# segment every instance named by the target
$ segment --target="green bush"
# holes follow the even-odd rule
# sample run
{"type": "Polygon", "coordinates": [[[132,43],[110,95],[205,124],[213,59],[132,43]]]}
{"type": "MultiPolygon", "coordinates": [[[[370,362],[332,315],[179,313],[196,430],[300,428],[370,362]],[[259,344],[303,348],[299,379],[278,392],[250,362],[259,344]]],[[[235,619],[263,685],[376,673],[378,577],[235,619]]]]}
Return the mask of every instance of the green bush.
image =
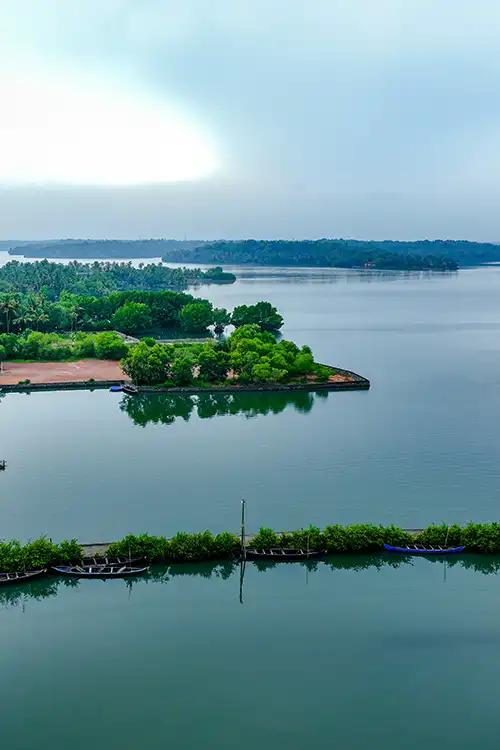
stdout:
{"type": "Polygon", "coordinates": [[[426,544],[438,546],[456,546],[465,545],[467,551],[476,551],[490,553],[500,552],[500,523],[495,522],[487,524],[468,523],[464,528],[457,525],[448,526],[444,524],[438,525],[432,525],[423,530],[417,537],[417,541],[426,544]]]}
{"type": "Polygon", "coordinates": [[[129,535],[120,541],[110,545],[107,552],[110,557],[117,556],[129,557],[129,552],[132,557],[143,556],[150,562],[182,562],[202,560],[219,559],[230,557],[238,548],[238,537],[226,531],[214,536],[210,531],[197,533],[178,532],[172,539],[168,540],[162,536],[154,536],[147,534],[137,535],[129,535]]]}
{"type": "Polygon", "coordinates": [[[23,544],[16,540],[0,542],[0,572],[11,572],[45,568],[58,563],[69,563],[78,561],[82,555],[82,549],[76,540],[64,541],[59,544],[54,543],[45,537],[23,544]]]}
{"type": "Polygon", "coordinates": [[[280,545],[280,536],[276,532],[269,528],[265,527],[261,527],[258,533],[252,538],[250,546],[258,550],[265,549],[271,547],[275,547],[280,545]]]}
{"type": "Polygon", "coordinates": [[[280,541],[281,546],[293,548],[299,548],[315,550],[323,550],[325,544],[323,535],[320,529],[314,526],[310,526],[309,528],[303,529],[282,534],[280,541]]]}
{"type": "Polygon", "coordinates": [[[327,552],[366,552],[383,549],[383,544],[404,545],[413,541],[412,536],[403,530],[393,526],[386,527],[369,524],[359,524],[347,526],[337,525],[325,527],[323,534],[324,548],[327,552]]]}
{"type": "Polygon", "coordinates": [[[146,533],[139,535],[129,534],[119,541],[108,546],[107,555],[111,557],[143,557],[150,562],[164,561],[166,558],[166,551],[168,546],[168,542],[166,538],[162,536],[155,536],[146,533]]]}

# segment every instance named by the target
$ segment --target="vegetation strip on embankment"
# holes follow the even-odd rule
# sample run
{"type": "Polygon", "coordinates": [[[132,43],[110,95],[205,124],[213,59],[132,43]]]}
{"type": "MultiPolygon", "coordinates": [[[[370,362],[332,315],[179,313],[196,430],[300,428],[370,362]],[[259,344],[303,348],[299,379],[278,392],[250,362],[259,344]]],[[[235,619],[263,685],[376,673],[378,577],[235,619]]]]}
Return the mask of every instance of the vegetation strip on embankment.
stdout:
{"type": "MultiPolygon", "coordinates": [[[[306,391],[319,391],[366,390],[370,388],[370,382],[367,378],[350,371],[326,365],[320,365],[331,370],[340,379],[321,382],[273,383],[258,383],[210,384],[186,386],[137,386],[138,392],[143,393],[162,393],[166,392],[183,395],[195,395],[201,393],[214,393],[306,391]]],[[[11,384],[0,383],[0,392],[23,392],[64,390],[101,389],[122,385],[129,381],[124,379],[112,380],[90,380],[39,382],[22,382],[11,384]]]]}
{"type": "MultiPolygon", "coordinates": [[[[197,533],[180,532],[171,538],[147,534],[129,535],[118,541],[103,545],[81,545],[74,539],[56,543],[45,537],[23,544],[16,540],[0,542],[0,572],[11,572],[48,567],[52,565],[74,563],[80,561],[83,555],[106,554],[111,557],[144,557],[151,563],[200,562],[233,558],[240,548],[239,536],[229,532],[213,533],[205,531],[197,533]]],[[[453,525],[432,525],[416,532],[393,526],[379,526],[368,524],[357,524],[348,526],[332,525],[321,530],[315,526],[290,532],[276,532],[268,528],[261,528],[258,533],[248,538],[254,549],[264,549],[275,546],[298,547],[321,550],[330,555],[382,552],[384,544],[401,545],[419,543],[433,545],[465,546],[467,552],[480,553],[500,553],[500,522],[489,523],[470,523],[465,526],[453,525]]]]}

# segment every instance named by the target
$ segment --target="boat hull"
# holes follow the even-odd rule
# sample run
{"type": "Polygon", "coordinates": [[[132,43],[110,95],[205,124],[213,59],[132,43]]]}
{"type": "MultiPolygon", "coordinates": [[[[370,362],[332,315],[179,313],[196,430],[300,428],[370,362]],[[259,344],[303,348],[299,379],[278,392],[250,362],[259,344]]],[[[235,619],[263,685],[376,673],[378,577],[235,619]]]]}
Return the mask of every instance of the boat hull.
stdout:
{"type": "Polygon", "coordinates": [[[48,571],[45,569],[41,569],[39,570],[29,571],[25,573],[0,573],[0,586],[4,585],[19,584],[24,582],[44,575],[48,571]]]}
{"type": "Polygon", "coordinates": [[[109,578],[118,578],[136,576],[146,573],[149,567],[132,568],[105,565],[99,566],[54,566],[52,570],[61,575],[83,578],[98,578],[102,579],[109,578]]]}
{"type": "Polygon", "coordinates": [[[129,558],[119,558],[121,557],[113,558],[84,556],[80,562],[81,567],[96,566],[118,566],[137,567],[142,563],[146,562],[145,556],[129,558]]]}
{"type": "Polygon", "coordinates": [[[321,551],[315,550],[307,550],[279,548],[273,548],[265,550],[258,550],[247,547],[245,557],[250,560],[263,560],[277,562],[284,562],[316,559],[325,554],[321,551]]]}
{"type": "Polygon", "coordinates": [[[459,546],[455,547],[443,548],[407,547],[392,546],[384,543],[385,550],[401,554],[414,555],[433,555],[454,554],[458,554],[464,551],[465,546],[459,546]]]}

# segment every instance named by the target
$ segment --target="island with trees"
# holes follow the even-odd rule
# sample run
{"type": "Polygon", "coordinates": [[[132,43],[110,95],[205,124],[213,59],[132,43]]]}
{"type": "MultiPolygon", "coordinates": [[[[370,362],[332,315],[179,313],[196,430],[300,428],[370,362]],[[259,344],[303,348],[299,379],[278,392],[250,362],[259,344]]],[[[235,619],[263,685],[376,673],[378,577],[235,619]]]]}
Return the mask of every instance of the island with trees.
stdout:
{"type": "Polygon", "coordinates": [[[285,240],[250,240],[222,241],[205,244],[190,248],[176,248],[163,255],[164,262],[244,264],[283,266],[332,267],[347,268],[397,270],[416,271],[455,271],[458,267],[456,260],[441,254],[430,253],[427,243],[402,243],[368,242],[353,240],[329,239],[293,241],[285,240]],[[401,246],[406,246],[403,252],[401,246]]]}
{"type": "MultiPolygon", "coordinates": [[[[51,303],[46,297],[6,293],[0,297],[0,361],[4,363],[25,361],[42,363],[81,360],[121,360],[117,380],[128,379],[141,388],[176,389],[197,392],[208,389],[283,389],[292,390],[324,388],[369,388],[369,381],[353,373],[316,362],[309,346],[300,346],[279,336],[284,317],[269,302],[261,301],[253,305],[239,305],[231,313],[223,308],[214,308],[209,301],[179,292],[146,292],[130,291],[95,297],[62,292],[58,300],[51,303]],[[203,335],[204,339],[162,341],[147,333],[149,328],[167,325],[203,335]],[[227,337],[221,334],[228,325],[235,327],[227,337]],[[140,338],[127,334],[142,334],[140,338]]],[[[21,386],[31,380],[28,364],[21,386]]]]}
{"type": "Polygon", "coordinates": [[[42,293],[50,299],[54,300],[64,291],[76,294],[100,296],[116,291],[161,291],[167,289],[182,290],[202,284],[230,284],[235,282],[236,278],[234,274],[226,272],[219,266],[213,267],[203,271],[198,268],[171,268],[160,263],[140,264],[137,268],[130,263],[105,262],[81,263],[75,261],[65,264],[44,260],[31,263],[11,261],[0,268],[0,292],[42,293]]]}

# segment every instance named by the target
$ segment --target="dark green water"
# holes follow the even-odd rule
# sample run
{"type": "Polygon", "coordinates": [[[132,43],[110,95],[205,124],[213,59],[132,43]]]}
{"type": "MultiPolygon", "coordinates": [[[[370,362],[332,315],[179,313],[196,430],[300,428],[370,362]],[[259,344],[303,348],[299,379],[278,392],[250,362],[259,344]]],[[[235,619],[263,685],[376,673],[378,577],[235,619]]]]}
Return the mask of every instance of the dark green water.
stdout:
{"type": "Polygon", "coordinates": [[[445,275],[363,274],[331,270],[243,269],[241,279],[232,286],[200,288],[197,293],[227,307],[269,298],[285,316],[284,334],[301,344],[310,343],[318,359],[358,371],[372,380],[370,392],[283,396],[246,394],[234,399],[178,399],[154,397],[131,400],[106,392],[73,392],[7,396],[0,401],[0,456],[8,460],[8,470],[0,476],[0,536],[77,536],[83,541],[109,540],[133,530],[167,534],[185,530],[238,528],[239,498],[247,497],[250,528],[263,524],[289,529],[312,523],[371,521],[418,526],[434,521],[496,520],[500,487],[500,267],[490,267],[445,275]]]}
{"type": "Polygon", "coordinates": [[[10,750],[32,750],[36,747],[81,750],[103,746],[109,750],[219,748],[275,747],[296,750],[317,746],[357,750],[361,748],[419,748],[424,744],[446,748],[497,749],[497,687],[500,674],[500,605],[498,575],[490,572],[500,565],[500,558],[486,561],[474,558],[448,565],[423,559],[382,565],[382,558],[358,557],[310,566],[284,564],[261,570],[247,563],[243,588],[243,605],[239,600],[239,570],[228,565],[178,567],[129,586],[123,581],[85,581],[69,586],[55,579],[33,585],[22,599],[18,588],[0,594],[0,692],[2,745],[10,750]]]}

